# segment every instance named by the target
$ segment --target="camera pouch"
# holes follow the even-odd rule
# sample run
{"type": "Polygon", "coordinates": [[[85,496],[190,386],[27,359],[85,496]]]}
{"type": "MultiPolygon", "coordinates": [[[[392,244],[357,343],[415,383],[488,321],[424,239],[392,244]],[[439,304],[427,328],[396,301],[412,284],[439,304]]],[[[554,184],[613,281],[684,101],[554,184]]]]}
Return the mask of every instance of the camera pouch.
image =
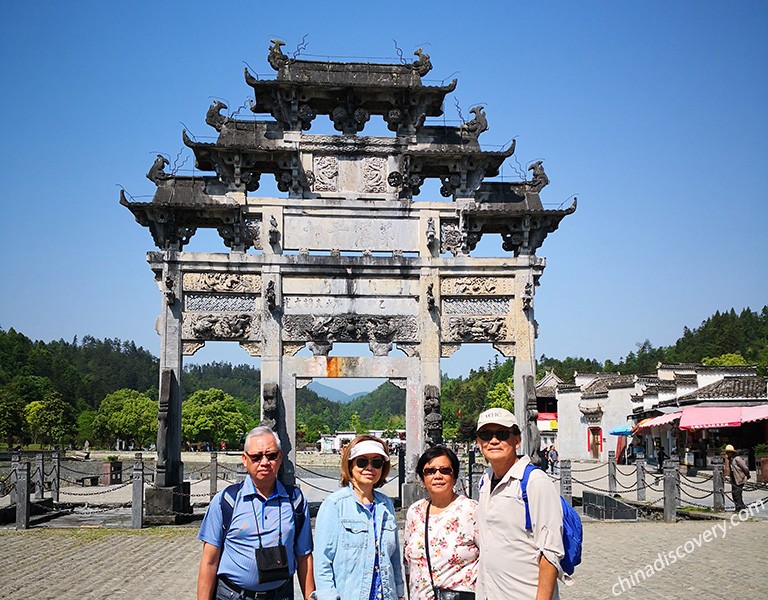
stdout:
{"type": "Polygon", "coordinates": [[[280,544],[275,546],[255,548],[255,555],[259,576],[259,582],[263,583],[288,580],[291,576],[288,569],[287,553],[285,545],[280,544]]]}

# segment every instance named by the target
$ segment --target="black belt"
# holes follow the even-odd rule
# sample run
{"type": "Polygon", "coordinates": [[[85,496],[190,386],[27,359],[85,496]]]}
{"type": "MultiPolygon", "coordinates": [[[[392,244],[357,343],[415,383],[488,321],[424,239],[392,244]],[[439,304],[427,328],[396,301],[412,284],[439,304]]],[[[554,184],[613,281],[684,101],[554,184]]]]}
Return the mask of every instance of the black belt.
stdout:
{"type": "Polygon", "coordinates": [[[287,580],[284,584],[273,590],[265,591],[256,591],[243,588],[232,582],[229,578],[224,575],[218,575],[217,578],[227,587],[246,598],[257,600],[273,600],[276,596],[276,592],[281,589],[287,584],[292,582],[292,579],[287,580]]]}

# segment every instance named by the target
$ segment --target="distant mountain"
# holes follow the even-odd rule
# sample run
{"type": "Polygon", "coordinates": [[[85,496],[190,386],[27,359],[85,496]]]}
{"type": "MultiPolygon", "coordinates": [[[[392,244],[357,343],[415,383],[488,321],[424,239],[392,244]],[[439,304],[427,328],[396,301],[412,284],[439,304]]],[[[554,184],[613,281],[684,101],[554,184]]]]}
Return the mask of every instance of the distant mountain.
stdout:
{"type": "Polygon", "coordinates": [[[328,400],[342,404],[347,404],[357,397],[366,395],[368,392],[357,393],[352,396],[332,387],[313,381],[306,387],[314,392],[319,396],[328,400]]]}

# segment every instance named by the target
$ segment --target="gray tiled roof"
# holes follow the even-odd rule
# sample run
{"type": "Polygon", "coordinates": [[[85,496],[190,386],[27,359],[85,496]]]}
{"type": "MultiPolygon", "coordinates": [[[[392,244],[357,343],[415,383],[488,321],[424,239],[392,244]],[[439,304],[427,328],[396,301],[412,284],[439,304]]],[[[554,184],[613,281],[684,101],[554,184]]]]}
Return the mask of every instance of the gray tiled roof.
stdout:
{"type": "Polygon", "coordinates": [[[756,376],[728,376],[723,379],[703,387],[693,392],[681,396],[677,399],[680,404],[690,404],[703,401],[717,399],[744,400],[768,400],[768,378],[756,376]]]}

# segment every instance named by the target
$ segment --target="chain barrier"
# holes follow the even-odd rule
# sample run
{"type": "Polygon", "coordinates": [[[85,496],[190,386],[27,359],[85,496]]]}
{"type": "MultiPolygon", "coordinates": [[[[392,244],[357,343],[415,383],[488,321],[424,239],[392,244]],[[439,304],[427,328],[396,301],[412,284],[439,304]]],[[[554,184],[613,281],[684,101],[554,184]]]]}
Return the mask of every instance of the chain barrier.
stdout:
{"type": "Polygon", "coordinates": [[[16,485],[14,481],[9,487],[5,488],[5,490],[1,495],[0,493],[0,498],[6,496],[10,494],[16,489],[16,485]]]}
{"type": "Polygon", "coordinates": [[[9,481],[13,474],[12,472],[7,474],[4,478],[0,479],[0,485],[5,483],[5,482],[9,481]]]}
{"type": "Polygon", "coordinates": [[[185,473],[185,477],[193,474],[200,473],[204,471],[210,467],[209,465],[206,465],[202,467],[185,473]]]}
{"type": "Polygon", "coordinates": [[[320,478],[334,480],[338,480],[338,476],[333,476],[333,477],[326,475],[321,474],[311,470],[301,465],[295,465],[298,467],[304,471],[305,471],[320,478]]]}
{"type": "Polygon", "coordinates": [[[622,475],[627,477],[631,477],[635,475],[634,471],[627,473],[621,470],[617,464],[615,467],[616,471],[622,475]]]}
{"type": "Polygon", "coordinates": [[[56,470],[53,466],[49,472],[44,472],[44,475],[46,479],[51,477],[56,471],[56,470]]]}
{"type": "Polygon", "coordinates": [[[66,470],[70,472],[78,475],[91,476],[95,476],[99,473],[94,474],[92,471],[81,471],[76,469],[72,469],[63,463],[61,465],[61,471],[66,470]]]}
{"type": "MultiPolygon", "coordinates": [[[[699,496],[691,494],[688,490],[685,485],[680,485],[680,491],[681,495],[684,495],[690,498],[702,500],[714,495],[714,491],[708,492],[703,496],[699,496]]],[[[696,491],[701,491],[700,489],[696,491]]],[[[695,489],[697,488],[692,488],[695,489]]]]}
{"type": "Polygon", "coordinates": [[[594,479],[582,482],[573,477],[572,476],[572,481],[576,483],[586,484],[591,483],[604,479],[608,476],[607,475],[603,475],[594,479]]]}
{"type": "Polygon", "coordinates": [[[638,489],[636,484],[635,483],[633,488],[632,485],[628,486],[623,485],[617,478],[616,480],[616,485],[624,490],[631,491],[635,491],[638,489]]]}
{"type": "Polygon", "coordinates": [[[296,476],[296,479],[307,485],[312,488],[328,493],[333,493],[333,491],[322,488],[311,483],[296,476]]]}
{"type": "Polygon", "coordinates": [[[602,463],[601,463],[596,466],[591,468],[583,469],[575,469],[571,468],[571,473],[576,472],[581,473],[593,471],[604,467],[606,465],[602,463]]]}
{"type": "Polygon", "coordinates": [[[76,493],[63,490],[59,490],[61,495],[74,496],[76,497],[81,496],[86,497],[106,494],[123,488],[132,485],[132,482],[127,482],[127,483],[114,487],[108,489],[102,490],[95,492],[90,492],[86,493],[82,492],[76,493]]]}
{"type": "Polygon", "coordinates": [[[218,468],[221,470],[232,472],[237,474],[238,472],[236,468],[235,469],[228,467],[221,463],[218,463],[218,468]]]}

